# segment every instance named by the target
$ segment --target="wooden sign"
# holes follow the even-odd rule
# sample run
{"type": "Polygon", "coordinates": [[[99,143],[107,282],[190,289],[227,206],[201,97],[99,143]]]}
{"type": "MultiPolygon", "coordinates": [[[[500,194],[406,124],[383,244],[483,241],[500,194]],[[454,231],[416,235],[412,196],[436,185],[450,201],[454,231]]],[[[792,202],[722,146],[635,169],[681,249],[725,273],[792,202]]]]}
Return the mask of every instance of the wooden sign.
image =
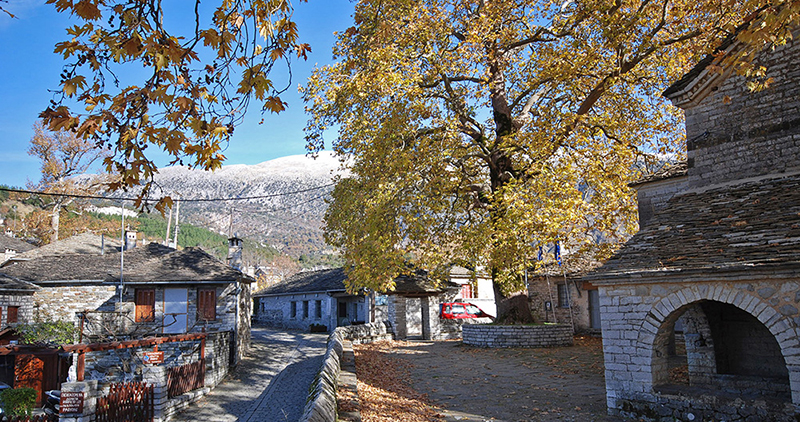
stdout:
{"type": "Polygon", "coordinates": [[[160,364],[164,362],[164,351],[150,351],[148,352],[144,352],[143,357],[143,364],[160,364]]]}
{"type": "Polygon", "coordinates": [[[83,413],[84,399],[84,392],[68,392],[62,391],[61,393],[59,405],[60,407],[60,413],[64,414],[79,413],[83,413]]]}

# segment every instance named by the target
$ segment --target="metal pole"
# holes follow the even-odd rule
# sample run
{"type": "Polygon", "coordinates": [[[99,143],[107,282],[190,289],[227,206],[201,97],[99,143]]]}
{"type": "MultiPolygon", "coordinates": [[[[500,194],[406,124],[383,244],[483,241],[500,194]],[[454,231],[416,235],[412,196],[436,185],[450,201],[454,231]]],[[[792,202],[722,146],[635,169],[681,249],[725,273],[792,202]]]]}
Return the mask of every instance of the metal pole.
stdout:
{"type": "Polygon", "coordinates": [[[170,209],[167,226],[165,237],[165,241],[164,245],[169,247],[169,240],[171,225],[172,219],[173,207],[170,207],[170,209]]]}
{"type": "Polygon", "coordinates": [[[122,303],[123,297],[123,288],[124,280],[123,282],[124,266],[124,253],[126,236],[125,229],[125,213],[124,202],[121,201],[122,226],[121,227],[121,240],[120,263],[120,271],[119,294],[119,302],[122,303]]]}
{"type": "Polygon", "coordinates": [[[570,287],[566,275],[565,270],[562,266],[562,273],[564,277],[566,291],[568,303],[568,308],[573,334],[575,333],[575,329],[571,297],[570,292],[570,287]]]}
{"type": "Polygon", "coordinates": [[[178,199],[177,204],[175,222],[174,236],[175,248],[176,249],[178,248],[178,244],[179,222],[180,202],[178,199]]]}
{"type": "MultiPolygon", "coordinates": [[[[548,294],[550,299],[551,307],[551,311],[553,315],[554,321],[552,322],[557,323],[557,318],[555,310],[556,305],[553,300],[551,282],[550,284],[549,275],[545,269],[545,274],[547,282],[548,290],[548,294]]],[[[546,314],[546,309],[545,312],[546,314]]]]}

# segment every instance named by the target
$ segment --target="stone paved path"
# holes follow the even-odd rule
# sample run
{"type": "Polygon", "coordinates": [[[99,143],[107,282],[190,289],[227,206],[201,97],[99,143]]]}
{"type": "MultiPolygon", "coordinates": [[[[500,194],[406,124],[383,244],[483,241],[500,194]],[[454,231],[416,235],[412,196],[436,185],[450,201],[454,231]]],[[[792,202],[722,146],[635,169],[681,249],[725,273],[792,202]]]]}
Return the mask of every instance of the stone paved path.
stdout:
{"type": "Polygon", "coordinates": [[[271,328],[253,327],[251,351],[234,372],[207,396],[174,417],[173,421],[254,422],[296,422],[300,418],[305,402],[308,388],[321,365],[326,346],[327,335],[279,331],[271,328]]]}

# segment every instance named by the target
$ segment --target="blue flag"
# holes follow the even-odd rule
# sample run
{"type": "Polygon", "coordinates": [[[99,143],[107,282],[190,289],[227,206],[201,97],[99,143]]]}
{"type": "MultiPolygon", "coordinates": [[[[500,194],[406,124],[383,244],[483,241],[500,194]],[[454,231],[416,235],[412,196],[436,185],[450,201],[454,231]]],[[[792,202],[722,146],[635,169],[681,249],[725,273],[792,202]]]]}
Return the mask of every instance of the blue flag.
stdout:
{"type": "Polygon", "coordinates": [[[558,241],[556,241],[555,244],[555,250],[554,255],[555,253],[555,259],[556,259],[559,266],[561,266],[562,263],[560,249],[560,245],[558,241]]]}

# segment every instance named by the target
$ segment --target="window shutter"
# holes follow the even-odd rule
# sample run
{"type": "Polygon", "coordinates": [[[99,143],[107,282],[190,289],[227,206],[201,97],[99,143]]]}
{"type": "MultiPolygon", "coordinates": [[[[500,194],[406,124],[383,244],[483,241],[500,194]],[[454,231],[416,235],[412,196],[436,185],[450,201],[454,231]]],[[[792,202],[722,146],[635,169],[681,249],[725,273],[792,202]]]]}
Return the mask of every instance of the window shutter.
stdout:
{"type": "Polygon", "coordinates": [[[155,320],[155,290],[151,289],[137,289],[135,295],[135,322],[151,322],[155,320]]]}
{"type": "Polygon", "coordinates": [[[9,306],[7,310],[7,322],[8,324],[17,323],[18,321],[18,311],[19,307],[17,306],[9,306]]]}
{"type": "Polygon", "coordinates": [[[197,307],[198,311],[198,320],[216,320],[216,289],[198,289],[198,303],[197,307]]]}

